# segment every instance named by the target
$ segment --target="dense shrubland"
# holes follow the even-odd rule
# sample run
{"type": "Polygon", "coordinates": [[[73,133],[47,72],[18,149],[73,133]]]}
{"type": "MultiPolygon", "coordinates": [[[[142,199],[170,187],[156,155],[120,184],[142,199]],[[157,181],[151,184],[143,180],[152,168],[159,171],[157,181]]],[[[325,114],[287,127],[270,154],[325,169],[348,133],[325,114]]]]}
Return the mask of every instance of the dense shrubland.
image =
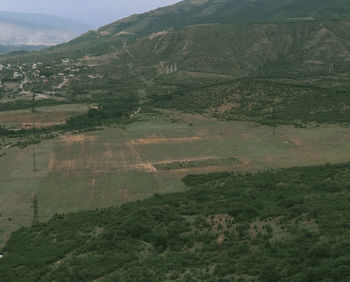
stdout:
{"type": "Polygon", "coordinates": [[[31,228],[23,228],[13,234],[3,251],[4,257],[0,262],[2,281],[159,281],[171,280],[192,281],[347,281],[350,277],[349,257],[350,249],[349,203],[350,197],[350,164],[285,169],[244,175],[227,173],[193,176],[189,176],[184,179],[189,188],[184,192],[155,196],[147,200],[125,204],[120,207],[65,215],[57,215],[48,222],[31,228]]]}

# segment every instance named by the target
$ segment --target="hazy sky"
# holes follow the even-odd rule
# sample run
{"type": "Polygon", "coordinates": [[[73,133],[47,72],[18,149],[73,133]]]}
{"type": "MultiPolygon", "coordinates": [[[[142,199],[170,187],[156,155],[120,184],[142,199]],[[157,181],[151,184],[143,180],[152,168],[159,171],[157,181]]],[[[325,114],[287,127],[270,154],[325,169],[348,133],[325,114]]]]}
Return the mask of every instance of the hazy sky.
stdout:
{"type": "Polygon", "coordinates": [[[96,27],[106,24],[135,13],[140,13],[163,6],[171,5],[181,0],[0,0],[0,10],[15,11],[20,12],[43,13],[67,17],[90,25],[96,27]]]}

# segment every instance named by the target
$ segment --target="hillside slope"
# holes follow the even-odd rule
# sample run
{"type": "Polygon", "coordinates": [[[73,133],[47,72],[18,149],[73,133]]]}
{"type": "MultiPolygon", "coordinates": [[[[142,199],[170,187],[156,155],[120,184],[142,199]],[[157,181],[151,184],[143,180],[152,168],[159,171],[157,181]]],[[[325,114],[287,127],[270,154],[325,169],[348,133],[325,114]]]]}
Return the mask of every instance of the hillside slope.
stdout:
{"type": "Polygon", "coordinates": [[[0,261],[1,281],[269,281],[348,281],[350,277],[349,256],[350,251],[349,204],[349,164],[330,166],[288,169],[275,172],[267,172],[250,175],[220,174],[186,177],[185,182],[192,187],[186,192],[155,196],[148,200],[123,205],[120,209],[115,208],[67,215],[58,215],[48,222],[32,228],[24,228],[14,233],[3,251],[4,256],[0,261]]]}
{"type": "Polygon", "coordinates": [[[324,0],[320,1],[312,0],[307,2],[299,0],[259,0],[255,1],[237,0],[186,0],[174,5],[157,9],[143,14],[133,15],[102,27],[95,31],[90,31],[71,43],[81,45],[91,45],[93,41],[113,41],[118,37],[122,37],[133,38],[173,29],[182,29],[185,27],[193,25],[220,25],[224,24],[235,25],[275,22],[311,21],[350,20],[350,5],[348,1],[344,0],[338,0],[334,1],[324,0]]]}
{"type": "Polygon", "coordinates": [[[275,21],[284,21],[297,18],[302,19],[328,20],[331,19],[350,19],[350,3],[345,0],[310,0],[306,1],[298,0],[259,0],[255,1],[239,0],[186,0],[174,5],[158,9],[144,14],[131,16],[106,26],[99,29],[99,33],[110,34],[117,34],[121,32],[144,34],[150,33],[167,29],[172,27],[179,28],[190,25],[203,24],[240,24],[264,22],[275,21]]]}

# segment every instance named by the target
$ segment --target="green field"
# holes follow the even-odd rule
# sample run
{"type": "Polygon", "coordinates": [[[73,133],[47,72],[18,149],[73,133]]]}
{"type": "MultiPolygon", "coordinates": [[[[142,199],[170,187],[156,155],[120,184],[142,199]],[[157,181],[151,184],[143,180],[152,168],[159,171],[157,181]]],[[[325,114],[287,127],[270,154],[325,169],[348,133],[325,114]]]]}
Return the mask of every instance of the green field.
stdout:
{"type": "Polygon", "coordinates": [[[350,161],[350,128],[334,125],[324,125],[312,128],[296,128],[289,126],[278,127],[275,136],[271,127],[248,122],[220,121],[199,116],[179,114],[174,117],[164,114],[140,115],[137,121],[125,126],[114,127],[82,134],[68,135],[45,141],[35,146],[36,160],[38,171],[33,172],[33,147],[6,149],[6,155],[0,158],[1,195],[0,200],[0,226],[1,246],[12,232],[21,226],[31,225],[33,195],[38,194],[40,219],[44,221],[57,213],[64,213],[119,205],[123,202],[146,198],[156,193],[164,193],[178,191],[185,189],[181,181],[184,176],[189,174],[231,170],[247,172],[275,168],[350,161]],[[227,162],[234,157],[236,162],[227,162]],[[169,165],[166,169],[156,169],[169,165]],[[187,164],[181,168],[177,166],[187,164]]]}

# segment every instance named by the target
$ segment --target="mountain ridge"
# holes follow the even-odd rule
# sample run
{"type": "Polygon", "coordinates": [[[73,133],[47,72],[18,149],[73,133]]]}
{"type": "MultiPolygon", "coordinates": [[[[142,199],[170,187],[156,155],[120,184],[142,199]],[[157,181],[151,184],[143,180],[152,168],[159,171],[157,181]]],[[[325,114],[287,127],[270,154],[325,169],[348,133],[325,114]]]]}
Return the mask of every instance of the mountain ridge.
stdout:
{"type": "Polygon", "coordinates": [[[111,34],[116,34],[123,31],[133,33],[145,34],[163,30],[172,27],[179,28],[195,24],[213,23],[222,24],[243,24],[260,23],[272,21],[281,21],[290,20],[294,18],[305,19],[329,20],[332,19],[350,19],[350,5],[348,1],[342,0],[331,1],[327,0],[323,0],[319,1],[313,0],[307,2],[299,0],[285,0],[281,1],[275,0],[268,1],[264,0],[251,1],[243,0],[186,0],[173,5],[161,8],[142,14],[136,14],[99,28],[98,32],[107,32],[111,34]]]}

